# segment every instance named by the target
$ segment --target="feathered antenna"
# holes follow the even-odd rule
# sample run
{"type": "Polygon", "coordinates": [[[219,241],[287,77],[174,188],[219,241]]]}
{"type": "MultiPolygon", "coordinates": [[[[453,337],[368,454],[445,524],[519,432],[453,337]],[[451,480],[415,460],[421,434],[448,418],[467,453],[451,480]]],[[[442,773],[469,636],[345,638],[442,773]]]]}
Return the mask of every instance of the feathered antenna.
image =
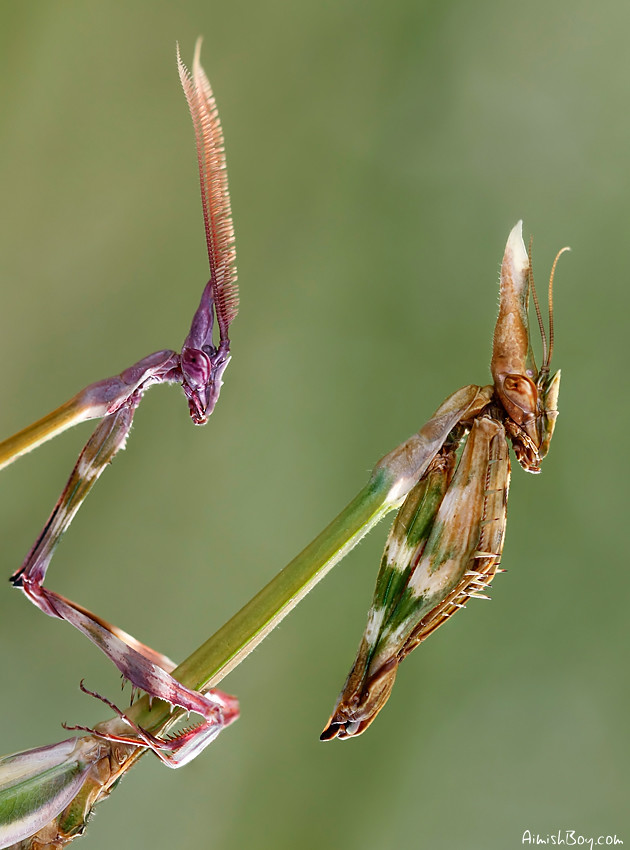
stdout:
{"type": "Polygon", "coordinates": [[[177,45],[177,59],[180,78],[193,121],[196,141],[202,203],[212,287],[221,340],[226,339],[229,326],[237,314],[239,301],[235,260],[234,233],[232,219],[225,158],[223,134],[215,101],[210,84],[200,63],[201,37],[196,44],[191,75],[181,59],[179,45],[177,45]]]}

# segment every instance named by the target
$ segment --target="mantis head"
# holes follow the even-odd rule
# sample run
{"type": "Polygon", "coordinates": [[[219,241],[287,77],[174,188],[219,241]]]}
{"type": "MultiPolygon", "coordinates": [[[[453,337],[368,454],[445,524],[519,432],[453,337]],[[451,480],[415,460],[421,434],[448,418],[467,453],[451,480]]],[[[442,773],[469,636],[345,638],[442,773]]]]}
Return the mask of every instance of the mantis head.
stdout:
{"type": "Polygon", "coordinates": [[[550,364],[553,351],[553,280],[557,262],[561,254],[569,248],[564,248],[557,254],[552,267],[549,285],[549,333],[545,331],[533,279],[531,256],[525,248],[522,237],[522,220],[510,232],[501,268],[499,313],[494,335],[491,368],[496,394],[507,415],[506,428],[511,436],[518,462],[529,472],[539,472],[541,459],[547,454],[555,425],[561,371],[551,375],[550,364]],[[538,371],[534,358],[529,328],[528,311],[530,287],[536,310],[543,345],[542,366],[538,371]]]}
{"type": "Polygon", "coordinates": [[[230,360],[228,334],[221,337],[218,347],[213,344],[214,304],[212,280],[204,289],[199,307],[194,316],[189,333],[182,349],[180,364],[182,375],[182,386],[188,401],[191,418],[195,424],[205,424],[211,414],[218,399],[223,381],[222,376],[230,360]]]}

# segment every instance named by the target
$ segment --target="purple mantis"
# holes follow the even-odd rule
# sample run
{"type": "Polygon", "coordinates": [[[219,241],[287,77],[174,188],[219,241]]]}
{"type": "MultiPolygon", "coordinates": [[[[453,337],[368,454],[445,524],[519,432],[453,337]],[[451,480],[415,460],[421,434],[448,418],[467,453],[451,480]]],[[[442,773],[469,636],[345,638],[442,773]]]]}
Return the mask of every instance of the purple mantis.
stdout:
{"type": "Polygon", "coordinates": [[[198,40],[191,73],[186,69],[177,51],[178,70],[194,124],[210,275],[181,351],[163,350],[149,355],[116,376],[91,384],[54,412],[0,445],[0,461],[14,458],[78,422],[94,418],[102,418],[82,452],[64,490],[42,532],[19,569],[10,578],[43,613],[68,621],[98,646],[135,687],[205,719],[200,725],[180,736],[161,741],[129,723],[137,737],[113,739],[150,747],[168,764],[177,767],[194,757],[223,727],[238,717],[237,699],[217,691],[202,694],[184,687],[169,674],[176,666],[168,659],[79,605],[44,587],[43,582],[54,550],[96,480],[126,442],[138,404],[147,388],[158,383],[181,383],[194,424],[206,424],[218,400],[224,372],[230,360],[229,328],[238,311],[234,240],[221,125],[211,87],[199,60],[201,44],[198,40]],[[219,340],[214,340],[215,317],[219,340]]]}

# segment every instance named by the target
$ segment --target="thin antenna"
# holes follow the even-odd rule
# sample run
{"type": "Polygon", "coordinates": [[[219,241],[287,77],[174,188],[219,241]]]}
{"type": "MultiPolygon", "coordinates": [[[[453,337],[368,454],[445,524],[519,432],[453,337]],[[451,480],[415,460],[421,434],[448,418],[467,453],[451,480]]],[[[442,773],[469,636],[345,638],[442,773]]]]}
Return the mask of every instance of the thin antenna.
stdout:
{"type": "Polygon", "coordinates": [[[571,250],[569,246],[564,246],[557,254],[554,260],[551,271],[548,292],[549,331],[549,352],[548,357],[543,363],[543,370],[548,373],[553,352],[554,338],[553,302],[553,284],[556,267],[559,259],[562,254],[571,250]]]}
{"type": "Polygon", "coordinates": [[[547,359],[548,344],[547,339],[547,335],[544,326],[540,306],[534,281],[532,258],[532,252],[533,236],[530,236],[528,251],[529,266],[528,271],[528,276],[541,336],[543,348],[542,361],[542,367],[541,371],[544,370],[547,359]]]}

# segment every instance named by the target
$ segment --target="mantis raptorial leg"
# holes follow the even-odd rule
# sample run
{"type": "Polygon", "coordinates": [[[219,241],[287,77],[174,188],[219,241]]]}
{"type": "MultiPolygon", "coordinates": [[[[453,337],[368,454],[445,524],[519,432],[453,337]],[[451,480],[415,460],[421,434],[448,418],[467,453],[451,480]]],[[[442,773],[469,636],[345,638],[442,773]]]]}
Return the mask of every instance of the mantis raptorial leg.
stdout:
{"type": "Polygon", "coordinates": [[[389,698],[401,660],[471,598],[488,598],[484,593],[499,568],[504,538],[510,469],[508,438],[521,467],[536,474],[549,447],[556,420],[560,372],[550,376],[553,336],[552,284],[559,253],[553,265],[549,285],[549,337],[544,329],[533,282],[531,259],[523,244],[520,221],[510,233],[501,269],[500,307],[494,337],[491,365],[494,385],[478,390],[487,400],[477,411],[466,411],[443,438],[433,459],[403,503],[389,534],[366,627],[355,662],[329,721],[321,736],[323,740],[354,737],[366,730],[389,698]],[[528,319],[530,289],[534,298],[543,344],[543,363],[538,371],[533,356],[528,319]]]}
{"type": "MultiPolygon", "coordinates": [[[[238,310],[234,241],[221,126],[211,88],[200,62],[201,41],[197,42],[191,74],[185,67],[177,50],[178,71],[194,124],[210,276],[180,353],[165,349],[145,357],[116,376],[89,385],[57,410],[0,444],[0,467],[80,421],[97,418],[102,419],[87,443],[45,527],[19,570],[10,578],[45,614],[67,620],[97,645],[111,659],[132,686],[204,718],[197,730],[200,740],[209,741],[219,729],[238,715],[236,700],[224,694],[201,694],[182,685],[169,674],[176,667],[171,661],[80,606],[42,586],[54,550],[97,478],[125,445],[138,404],[147,388],[157,383],[179,383],[184,391],[194,424],[206,424],[219,397],[224,372],[230,360],[229,328],[238,310]],[[214,321],[218,325],[218,339],[214,339],[214,321]]],[[[155,738],[143,742],[159,753],[160,747],[155,738]]],[[[178,748],[170,740],[167,749],[173,752],[178,748]]]]}

